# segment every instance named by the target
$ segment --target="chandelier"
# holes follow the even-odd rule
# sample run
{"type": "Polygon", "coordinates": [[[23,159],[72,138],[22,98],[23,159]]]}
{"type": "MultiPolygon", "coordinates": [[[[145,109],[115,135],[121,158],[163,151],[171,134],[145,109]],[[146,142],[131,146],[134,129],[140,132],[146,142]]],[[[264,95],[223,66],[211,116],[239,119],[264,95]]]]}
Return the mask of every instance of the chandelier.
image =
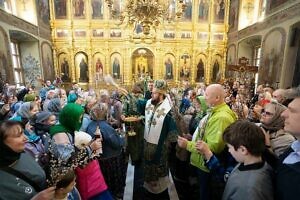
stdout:
{"type": "Polygon", "coordinates": [[[149,35],[151,28],[155,29],[164,21],[170,22],[173,20],[181,18],[186,6],[185,1],[187,0],[127,0],[121,5],[123,1],[109,0],[105,0],[108,6],[112,17],[119,19],[118,25],[124,24],[133,25],[142,25],[142,30],[145,35],[149,35]],[[115,3],[118,2],[118,4],[115,3]]]}

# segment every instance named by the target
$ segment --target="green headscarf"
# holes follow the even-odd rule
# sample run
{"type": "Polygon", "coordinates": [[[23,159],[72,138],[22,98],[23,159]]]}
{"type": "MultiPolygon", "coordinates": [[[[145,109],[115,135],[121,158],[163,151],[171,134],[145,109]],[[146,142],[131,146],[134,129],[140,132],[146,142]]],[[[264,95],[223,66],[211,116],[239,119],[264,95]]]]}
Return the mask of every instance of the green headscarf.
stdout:
{"type": "Polygon", "coordinates": [[[30,102],[35,100],[36,95],[34,94],[26,94],[23,99],[24,102],[30,102]]]}
{"type": "Polygon", "coordinates": [[[52,136],[56,134],[57,133],[63,132],[67,132],[71,134],[75,133],[73,132],[79,130],[82,124],[82,118],[84,111],[84,110],[80,105],[73,103],[69,103],[62,109],[59,115],[59,120],[60,124],[58,125],[52,126],[50,129],[50,135],[52,136]]]}

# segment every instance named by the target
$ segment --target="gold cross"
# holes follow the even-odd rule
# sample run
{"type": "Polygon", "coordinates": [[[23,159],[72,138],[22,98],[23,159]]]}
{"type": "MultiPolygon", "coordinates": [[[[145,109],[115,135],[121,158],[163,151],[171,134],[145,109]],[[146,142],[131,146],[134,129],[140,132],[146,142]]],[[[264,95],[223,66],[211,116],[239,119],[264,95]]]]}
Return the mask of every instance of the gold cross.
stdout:
{"type": "Polygon", "coordinates": [[[146,107],[147,114],[149,114],[152,109],[153,111],[153,107],[150,103],[150,105],[147,106],[149,107],[146,107]]]}
{"type": "Polygon", "coordinates": [[[154,127],[157,123],[155,119],[152,120],[152,124],[154,127]]]}
{"type": "Polygon", "coordinates": [[[161,116],[165,116],[167,114],[163,111],[165,111],[165,108],[161,108],[160,110],[157,110],[157,117],[160,118],[161,116]]]}
{"type": "Polygon", "coordinates": [[[26,6],[27,0],[22,0],[23,7],[23,11],[26,11],[26,6]]]}

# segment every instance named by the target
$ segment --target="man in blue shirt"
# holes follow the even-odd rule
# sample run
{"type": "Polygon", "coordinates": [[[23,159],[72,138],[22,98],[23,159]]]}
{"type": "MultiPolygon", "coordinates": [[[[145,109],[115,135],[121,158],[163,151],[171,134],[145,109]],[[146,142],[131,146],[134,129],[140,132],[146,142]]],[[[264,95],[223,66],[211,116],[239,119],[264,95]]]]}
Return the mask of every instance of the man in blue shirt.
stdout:
{"type": "Polygon", "coordinates": [[[291,133],[295,136],[297,140],[293,142],[291,146],[280,158],[280,162],[278,166],[277,172],[276,183],[276,190],[277,192],[276,197],[281,200],[296,199],[300,197],[300,146],[300,91],[300,85],[296,88],[290,89],[286,91],[288,98],[294,98],[292,102],[288,105],[288,109],[283,112],[282,115],[285,119],[285,123],[284,130],[291,133]]]}

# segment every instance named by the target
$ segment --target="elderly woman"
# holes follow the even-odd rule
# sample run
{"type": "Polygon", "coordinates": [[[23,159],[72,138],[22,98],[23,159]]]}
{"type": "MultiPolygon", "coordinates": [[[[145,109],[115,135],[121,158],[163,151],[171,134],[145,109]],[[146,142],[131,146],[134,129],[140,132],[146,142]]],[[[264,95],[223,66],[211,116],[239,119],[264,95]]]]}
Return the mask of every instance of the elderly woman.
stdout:
{"type": "Polygon", "coordinates": [[[60,88],[59,90],[58,88],[58,95],[61,100],[62,104],[62,107],[66,105],[67,103],[67,94],[65,89],[60,88]]]}
{"type": "Polygon", "coordinates": [[[48,104],[47,111],[48,111],[55,115],[57,120],[59,119],[59,114],[62,109],[62,102],[60,98],[53,98],[53,100],[52,98],[48,104]]]}
{"type": "MultiPolygon", "coordinates": [[[[80,150],[74,146],[75,140],[75,132],[79,130],[82,124],[82,120],[84,112],[83,108],[79,105],[74,103],[68,103],[61,111],[59,115],[59,124],[51,127],[50,130],[50,134],[52,138],[50,149],[50,160],[54,158],[59,161],[58,163],[64,167],[71,169],[85,163],[80,162],[79,164],[79,160],[87,160],[88,158],[92,158],[92,152],[94,152],[101,148],[101,140],[99,139],[92,141],[90,145],[80,150]]],[[[93,199],[111,199],[107,191],[101,191],[93,196],[93,199]]],[[[50,174],[54,176],[54,179],[58,172],[53,166],[50,170],[50,174]]],[[[92,175],[97,176],[92,180],[99,181],[97,174],[100,172],[99,165],[98,166],[99,171],[94,171],[92,175]]],[[[87,185],[87,187],[92,187],[91,185],[87,185]]],[[[85,191],[79,191],[82,192],[87,192],[85,191]]],[[[55,180],[50,181],[55,182],[55,180]]]]}
{"type": "Polygon", "coordinates": [[[271,103],[265,105],[264,109],[262,112],[260,122],[261,120],[261,127],[263,128],[266,138],[266,146],[268,147],[278,156],[285,152],[285,151],[291,144],[295,139],[293,136],[283,130],[284,126],[284,119],[281,115],[281,113],[287,109],[286,107],[281,104],[275,102],[271,102],[271,103]]]}
{"type": "Polygon", "coordinates": [[[36,114],[31,118],[29,123],[24,127],[26,127],[24,132],[28,139],[25,145],[25,151],[27,152],[35,158],[38,163],[44,168],[48,163],[48,159],[47,152],[48,144],[50,140],[50,137],[48,133],[50,129],[50,127],[54,125],[56,123],[56,119],[55,115],[51,114],[52,113],[45,111],[43,111],[36,114]]]}
{"type": "Polygon", "coordinates": [[[37,106],[36,102],[26,102],[22,104],[18,110],[13,116],[14,117],[10,118],[11,120],[20,121],[24,125],[29,121],[32,116],[38,112],[39,112],[38,105],[37,106]]]}
{"type": "Polygon", "coordinates": [[[125,143],[124,138],[119,136],[113,127],[108,123],[106,118],[108,110],[108,105],[105,103],[99,103],[92,108],[90,114],[92,121],[87,128],[87,132],[93,137],[97,127],[99,127],[102,135],[103,144],[103,153],[99,160],[102,171],[109,189],[113,195],[117,198],[122,198],[124,190],[127,166],[125,165],[125,161],[122,149],[125,143]]]}
{"type": "Polygon", "coordinates": [[[46,177],[44,172],[42,169],[34,159],[24,151],[25,143],[27,139],[23,131],[22,126],[19,122],[13,121],[5,121],[0,124],[0,175],[1,179],[0,186],[0,199],[8,200],[13,199],[18,199],[22,200],[27,199],[45,199],[49,200],[54,198],[54,187],[46,189],[46,177]]]}
{"type": "Polygon", "coordinates": [[[45,101],[43,103],[43,109],[44,111],[48,111],[48,105],[51,100],[52,99],[57,97],[56,91],[54,90],[49,90],[47,93],[45,101]]]}
{"type": "MultiPolygon", "coordinates": [[[[75,131],[78,131],[80,128],[82,123],[82,119],[84,112],[83,108],[80,105],[72,103],[68,103],[62,110],[59,116],[59,124],[51,127],[50,130],[50,134],[52,137],[52,145],[56,147],[55,156],[59,157],[63,161],[67,163],[71,156],[75,153],[76,149],[74,146],[75,131]]],[[[87,156],[90,156],[92,151],[99,149],[101,145],[99,140],[95,140],[86,149],[87,156]]]]}
{"type": "Polygon", "coordinates": [[[55,115],[50,112],[46,111],[41,111],[33,116],[30,120],[30,125],[33,126],[33,131],[34,131],[36,135],[40,136],[43,141],[43,143],[45,143],[47,138],[49,138],[49,135],[50,127],[56,124],[57,120],[55,115]]]}

